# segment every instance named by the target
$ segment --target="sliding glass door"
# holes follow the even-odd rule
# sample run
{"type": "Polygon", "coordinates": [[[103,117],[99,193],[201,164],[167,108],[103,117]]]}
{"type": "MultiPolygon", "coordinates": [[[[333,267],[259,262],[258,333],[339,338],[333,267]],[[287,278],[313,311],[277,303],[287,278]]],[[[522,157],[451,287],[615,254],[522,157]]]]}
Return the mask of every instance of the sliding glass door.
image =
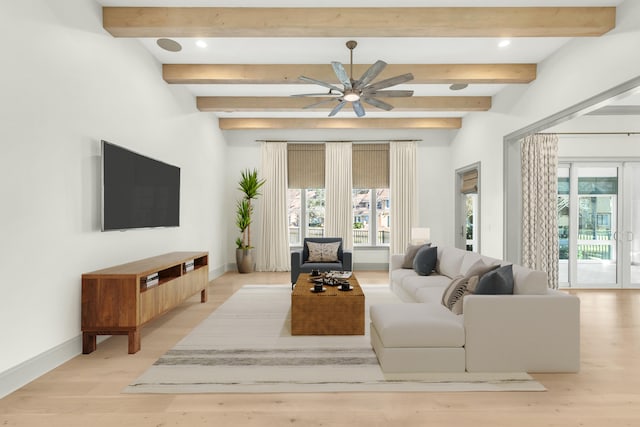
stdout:
{"type": "Polygon", "coordinates": [[[596,164],[565,163],[558,167],[558,227],[559,249],[559,281],[561,286],[610,288],[617,287],[640,287],[640,163],[596,164]]]}
{"type": "Polygon", "coordinates": [[[624,190],[625,194],[624,207],[625,219],[629,219],[625,222],[624,232],[620,234],[620,238],[622,246],[623,262],[623,283],[628,284],[629,287],[640,288],[640,163],[626,163],[624,166],[624,190]]]}
{"type": "Polygon", "coordinates": [[[618,232],[619,174],[617,165],[590,165],[570,164],[560,166],[558,176],[558,217],[560,257],[559,282],[565,286],[590,287],[619,287],[618,272],[618,253],[617,242],[618,232]]]}
{"type": "Polygon", "coordinates": [[[618,285],[617,270],[617,254],[616,241],[618,234],[617,224],[618,212],[618,167],[577,167],[578,195],[577,262],[577,283],[584,285],[613,286],[618,285]]]}

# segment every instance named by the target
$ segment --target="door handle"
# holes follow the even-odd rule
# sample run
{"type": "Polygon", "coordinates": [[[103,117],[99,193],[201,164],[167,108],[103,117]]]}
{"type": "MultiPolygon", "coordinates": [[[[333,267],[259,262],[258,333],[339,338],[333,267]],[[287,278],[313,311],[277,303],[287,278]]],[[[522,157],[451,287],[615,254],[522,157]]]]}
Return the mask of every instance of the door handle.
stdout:
{"type": "Polygon", "coordinates": [[[612,236],[613,240],[616,240],[617,242],[617,231],[615,231],[612,236]]]}
{"type": "Polygon", "coordinates": [[[634,235],[632,231],[628,231],[627,234],[627,240],[628,242],[632,242],[634,237],[634,235]]]}

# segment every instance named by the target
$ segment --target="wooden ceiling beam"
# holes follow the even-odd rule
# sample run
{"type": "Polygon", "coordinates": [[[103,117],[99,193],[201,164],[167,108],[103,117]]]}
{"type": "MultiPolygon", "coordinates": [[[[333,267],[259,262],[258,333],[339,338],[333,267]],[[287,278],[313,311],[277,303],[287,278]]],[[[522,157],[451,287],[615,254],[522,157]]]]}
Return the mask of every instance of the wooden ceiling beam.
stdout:
{"type": "MultiPolygon", "coordinates": [[[[163,64],[163,80],[173,84],[305,84],[297,78],[302,75],[324,81],[337,83],[337,79],[331,65],[327,64],[163,64]]],[[[458,83],[481,84],[506,84],[529,83],[536,78],[537,64],[388,64],[376,80],[380,80],[402,74],[411,73],[415,76],[409,84],[447,84],[458,83]]],[[[353,76],[360,76],[371,66],[368,64],[354,64],[353,76]]]]}
{"type": "Polygon", "coordinates": [[[219,118],[219,129],[224,130],[280,129],[460,129],[462,118],[219,118]]]}
{"type": "Polygon", "coordinates": [[[314,8],[196,7],[103,7],[103,27],[114,36],[119,37],[566,37],[599,36],[615,28],[616,7],[464,7],[314,8]]]}
{"type": "MultiPolygon", "coordinates": [[[[267,111],[282,112],[303,111],[304,107],[329,98],[271,97],[197,97],[197,106],[200,111],[207,112],[258,112],[267,111]]],[[[491,97],[441,96],[435,96],[419,97],[415,96],[406,98],[381,98],[394,106],[394,111],[488,111],[491,107],[491,97]]],[[[307,110],[308,111],[327,111],[335,107],[336,102],[329,102],[307,110]]],[[[375,107],[369,107],[365,102],[365,107],[374,111],[375,107]]]]}

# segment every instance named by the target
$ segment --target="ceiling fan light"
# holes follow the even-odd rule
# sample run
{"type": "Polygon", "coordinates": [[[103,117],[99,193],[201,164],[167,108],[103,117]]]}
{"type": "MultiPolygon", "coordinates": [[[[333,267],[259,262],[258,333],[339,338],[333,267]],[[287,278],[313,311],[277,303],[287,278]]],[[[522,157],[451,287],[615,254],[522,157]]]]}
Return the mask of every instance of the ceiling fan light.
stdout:
{"type": "Polygon", "coordinates": [[[354,91],[346,91],[344,96],[343,97],[344,100],[350,102],[355,102],[359,100],[360,100],[360,95],[354,91]]]}

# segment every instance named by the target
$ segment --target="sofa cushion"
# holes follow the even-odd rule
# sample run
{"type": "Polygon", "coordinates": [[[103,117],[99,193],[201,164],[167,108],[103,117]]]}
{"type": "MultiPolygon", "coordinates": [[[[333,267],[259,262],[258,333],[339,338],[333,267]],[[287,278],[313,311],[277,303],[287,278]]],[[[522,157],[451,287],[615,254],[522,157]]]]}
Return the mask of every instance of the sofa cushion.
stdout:
{"type": "MultiPolygon", "coordinates": [[[[447,288],[445,287],[436,287],[428,286],[426,287],[417,288],[415,291],[414,301],[421,303],[436,304],[441,304],[443,291],[447,288]]],[[[440,277],[446,278],[446,276],[437,276],[440,277]]]]}
{"type": "Polygon", "coordinates": [[[495,295],[502,294],[513,294],[514,284],[514,278],[512,269],[512,265],[507,265],[491,271],[483,275],[480,279],[474,293],[477,294],[495,295]]]}
{"type": "Polygon", "coordinates": [[[438,255],[437,270],[438,273],[448,276],[449,278],[453,278],[461,274],[461,267],[466,251],[457,248],[445,247],[440,252],[438,255]]]}
{"type": "Polygon", "coordinates": [[[341,244],[340,242],[320,243],[307,241],[306,243],[308,247],[309,252],[309,256],[307,262],[338,262],[338,250],[341,244]]]}
{"type": "Polygon", "coordinates": [[[413,262],[413,268],[415,272],[419,275],[423,276],[427,276],[431,274],[434,270],[436,266],[437,258],[437,247],[424,246],[420,249],[417,252],[413,262]]]}
{"type": "MultiPolygon", "coordinates": [[[[450,282],[452,280],[445,276],[434,274],[427,276],[419,276],[415,274],[412,276],[407,276],[402,280],[401,287],[403,290],[414,298],[416,298],[418,291],[423,288],[436,288],[441,295],[443,291],[450,282]]],[[[439,303],[440,299],[434,301],[439,303]]]]}
{"type": "Polygon", "coordinates": [[[371,320],[375,327],[384,346],[385,347],[416,348],[429,347],[464,347],[465,337],[462,319],[452,313],[440,304],[404,303],[402,304],[392,304],[372,305],[370,311],[371,320]]]}
{"type": "Polygon", "coordinates": [[[432,245],[429,243],[421,245],[408,245],[408,246],[405,252],[403,263],[401,268],[406,269],[413,269],[413,263],[416,255],[419,250],[424,247],[429,247],[432,245]]]}

